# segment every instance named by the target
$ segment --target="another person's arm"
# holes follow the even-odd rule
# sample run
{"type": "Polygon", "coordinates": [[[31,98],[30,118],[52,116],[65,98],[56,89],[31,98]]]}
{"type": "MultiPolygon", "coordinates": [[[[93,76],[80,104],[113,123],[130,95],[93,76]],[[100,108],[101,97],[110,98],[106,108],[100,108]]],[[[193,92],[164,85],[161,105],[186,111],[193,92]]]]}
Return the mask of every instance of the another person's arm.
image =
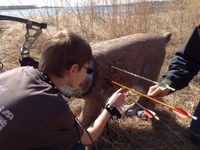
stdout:
{"type": "Polygon", "coordinates": [[[177,90],[179,90],[187,86],[189,83],[198,72],[200,69],[200,26],[197,26],[189,38],[178,50],[174,56],[172,60],[168,70],[163,76],[161,80],[163,80],[168,79],[172,81],[169,85],[173,87],[177,90]]]}
{"type": "MultiPolygon", "coordinates": [[[[200,26],[197,26],[189,38],[178,50],[175,54],[170,64],[167,72],[162,76],[161,81],[161,82],[165,83],[169,85],[177,90],[179,90],[187,86],[189,83],[198,72],[200,69],[200,26]]],[[[147,95],[157,98],[161,98],[167,95],[172,92],[167,89],[163,90],[161,90],[159,86],[155,85],[150,87],[148,92],[147,95]]]]}

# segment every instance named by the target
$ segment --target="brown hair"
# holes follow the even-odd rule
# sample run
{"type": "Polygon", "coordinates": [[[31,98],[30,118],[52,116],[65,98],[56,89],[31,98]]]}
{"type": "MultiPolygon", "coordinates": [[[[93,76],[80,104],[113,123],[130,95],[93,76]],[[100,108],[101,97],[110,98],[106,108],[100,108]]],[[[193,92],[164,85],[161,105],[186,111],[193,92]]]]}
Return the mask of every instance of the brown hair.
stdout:
{"type": "Polygon", "coordinates": [[[65,69],[69,70],[73,64],[77,64],[80,66],[90,62],[92,58],[92,53],[90,45],[83,39],[81,37],[74,33],[63,30],[56,35],[48,39],[44,45],[42,51],[38,69],[49,74],[55,75],[59,77],[62,77],[63,72],[65,69]]]}

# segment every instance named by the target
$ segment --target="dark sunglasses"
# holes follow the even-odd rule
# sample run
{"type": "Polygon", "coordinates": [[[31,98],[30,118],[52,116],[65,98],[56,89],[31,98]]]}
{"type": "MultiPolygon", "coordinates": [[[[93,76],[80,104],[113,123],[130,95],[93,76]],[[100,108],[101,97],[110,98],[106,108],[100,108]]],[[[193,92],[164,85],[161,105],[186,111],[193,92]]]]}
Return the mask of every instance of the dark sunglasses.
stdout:
{"type": "Polygon", "coordinates": [[[95,71],[91,68],[88,68],[84,66],[80,66],[86,69],[87,70],[87,74],[91,74],[95,71]]]}

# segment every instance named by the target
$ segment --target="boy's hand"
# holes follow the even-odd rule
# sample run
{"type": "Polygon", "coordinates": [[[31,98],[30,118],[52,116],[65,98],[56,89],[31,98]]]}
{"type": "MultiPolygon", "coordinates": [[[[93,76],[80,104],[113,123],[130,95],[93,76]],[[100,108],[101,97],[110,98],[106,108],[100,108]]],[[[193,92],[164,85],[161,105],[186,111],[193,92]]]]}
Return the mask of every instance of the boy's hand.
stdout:
{"type": "Polygon", "coordinates": [[[114,93],[113,94],[109,99],[107,103],[112,104],[117,108],[122,105],[125,101],[125,96],[126,98],[125,94],[121,93],[125,90],[122,88],[121,88],[114,93]]]}

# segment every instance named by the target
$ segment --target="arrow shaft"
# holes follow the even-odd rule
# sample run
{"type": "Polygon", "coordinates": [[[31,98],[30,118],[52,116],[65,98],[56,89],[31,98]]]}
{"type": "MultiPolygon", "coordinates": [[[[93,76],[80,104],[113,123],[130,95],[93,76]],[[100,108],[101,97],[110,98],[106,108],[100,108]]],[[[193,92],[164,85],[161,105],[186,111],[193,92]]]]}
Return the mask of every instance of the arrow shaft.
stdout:
{"type": "Polygon", "coordinates": [[[129,72],[123,69],[113,66],[110,67],[114,69],[115,69],[128,74],[139,78],[150,82],[161,87],[163,87],[173,91],[175,91],[175,89],[166,84],[160,83],[147,78],[141,76],[133,73],[131,72],[129,72]]]}
{"type": "Polygon", "coordinates": [[[171,106],[156,99],[146,95],[137,91],[126,86],[114,81],[110,81],[113,83],[119,86],[131,91],[137,94],[147,98],[157,103],[167,107],[171,109],[173,109],[175,108],[171,106]]]}
{"type": "Polygon", "coordinates": [[[123,72],[128,74],[142,79],[153,83],[155,84],[159,84],[159,83],[144,77],[138,75],[127,71],[114,66],[110,66],[115,69],[123,72]]]}
{"type": "Polygon", "coordinates": [[[136,104],[143,109],[145,109],[145,107],[136,102],[134,103],[136,104]]]}

